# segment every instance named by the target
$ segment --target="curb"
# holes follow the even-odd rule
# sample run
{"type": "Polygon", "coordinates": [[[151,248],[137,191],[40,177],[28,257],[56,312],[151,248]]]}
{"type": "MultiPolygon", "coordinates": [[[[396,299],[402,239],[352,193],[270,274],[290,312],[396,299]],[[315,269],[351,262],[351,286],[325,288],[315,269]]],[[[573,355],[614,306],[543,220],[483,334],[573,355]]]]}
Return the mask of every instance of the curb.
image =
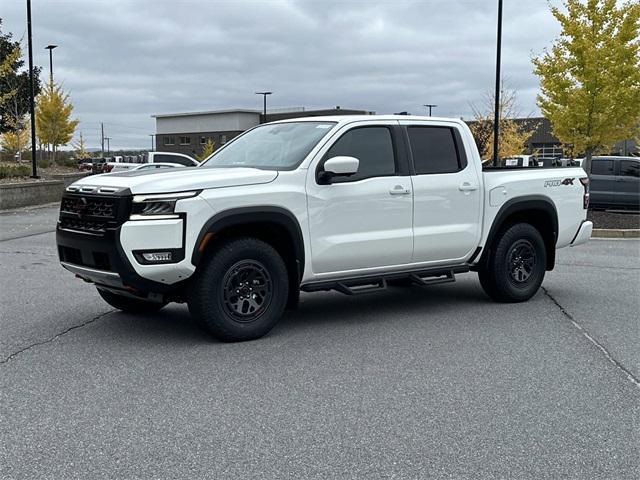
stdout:
{"type": "Polygon", "coordinates": [[[592,237],[597,238],[640,238],[640,229],[592,229],[592,237]]]}

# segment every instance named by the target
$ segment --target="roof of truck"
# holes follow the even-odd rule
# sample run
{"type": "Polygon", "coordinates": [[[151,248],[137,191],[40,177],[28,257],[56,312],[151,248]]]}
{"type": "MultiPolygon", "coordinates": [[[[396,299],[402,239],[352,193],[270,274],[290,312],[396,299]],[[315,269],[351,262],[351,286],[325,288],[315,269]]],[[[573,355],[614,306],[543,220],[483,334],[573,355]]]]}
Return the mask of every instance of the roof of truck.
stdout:
{"type": "Polygon", "coordinates": [[[322,116],[316,116],[293,118],[281,120],[268,123],[282,123],[296,121],[325,121],[349,123],[359,121],[378,121],[382,120],[419,121],[448,122],[465,123],[460,118],[427,116],[409,115],[395,115],[344,115],[322,116]]]}

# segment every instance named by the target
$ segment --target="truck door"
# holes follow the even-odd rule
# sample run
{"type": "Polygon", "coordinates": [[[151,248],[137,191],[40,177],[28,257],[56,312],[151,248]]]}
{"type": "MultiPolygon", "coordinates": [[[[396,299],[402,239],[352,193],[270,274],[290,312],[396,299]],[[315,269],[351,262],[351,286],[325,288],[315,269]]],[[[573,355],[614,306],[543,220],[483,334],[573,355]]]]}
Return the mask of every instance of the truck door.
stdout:
{"type": "Polygon", "coordinates": [[[591,163],[590,182],[590,203],[595,206],[601,206],[605,207],[611,205],[614,199],[614,193],[616,190],[616,178],[614,170],[614,160],[609,158],[593,158],[591,163]]]}
{"type": "Polygon", "coordinates": [[[342,131],[340,135],[324,154],[310,165],[306,183],[313,273],[345,272],[370,268],[401,265],[409,263],[412,255],[412,194],[411,181],[405,166],[403,174],[398,155],[399,129],[397,121],[390,121],[385,124],[362,122],[342,131]],[[326,160],[336,156],[351,156],[359,159],[358,173],[349,177],[335,177],[329,185],[319,183],[317,174],[326,160]]]}
{"type": "Polygon", "coordinates": [[[455,263],[465,261],[478,246],[481,230],[482,198],[480,174],[472,163],[468,161],[462,135],[455,124],[444,122],[440,124],[402,121],[406,129],[415,171],[412,180],[414,191],[414,211],[413,215],[414,235],[414,247],[413,262],[436,262],[455,263]]]}
{"type": "Polygon", "coordinates": [[[616,179],[619,187],[616,193],[617,199],[614,199],[616,204],[628,208],[638,208],[640,205],[640,159],[626,159],[619,161],[620,168],[619,175],[616,179]]]}

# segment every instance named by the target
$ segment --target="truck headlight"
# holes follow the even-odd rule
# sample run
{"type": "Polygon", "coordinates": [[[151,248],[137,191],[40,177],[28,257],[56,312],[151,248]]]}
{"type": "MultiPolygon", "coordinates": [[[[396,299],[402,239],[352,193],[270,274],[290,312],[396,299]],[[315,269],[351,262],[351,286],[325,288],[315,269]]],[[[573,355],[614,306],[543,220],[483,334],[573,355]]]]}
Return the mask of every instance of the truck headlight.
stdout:
{"type": "Polygon", "coordinates": [[[157,219],[165,219],[180,218],[175,212],[175,205],[178,200],[194,197],[198,195],[201,191],[194,191],[162,194],[140,195],[135,195],[133,198],[130,220],[157,219]]]}

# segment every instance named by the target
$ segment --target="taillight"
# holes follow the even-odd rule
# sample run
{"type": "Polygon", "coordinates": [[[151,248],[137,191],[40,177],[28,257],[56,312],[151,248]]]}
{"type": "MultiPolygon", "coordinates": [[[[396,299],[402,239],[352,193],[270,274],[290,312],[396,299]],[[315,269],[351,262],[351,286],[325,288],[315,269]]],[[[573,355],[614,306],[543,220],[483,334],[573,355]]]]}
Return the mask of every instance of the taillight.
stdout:
{"type": "Polygon", "coordinates": [[[586,209],[588,208],[589,204],[590,193],[589,186],[590,181],[588,177],[583,177],[585,178],[580,178],[580,181],[584,188],[583,203],[583,208],[586,209]]]}

